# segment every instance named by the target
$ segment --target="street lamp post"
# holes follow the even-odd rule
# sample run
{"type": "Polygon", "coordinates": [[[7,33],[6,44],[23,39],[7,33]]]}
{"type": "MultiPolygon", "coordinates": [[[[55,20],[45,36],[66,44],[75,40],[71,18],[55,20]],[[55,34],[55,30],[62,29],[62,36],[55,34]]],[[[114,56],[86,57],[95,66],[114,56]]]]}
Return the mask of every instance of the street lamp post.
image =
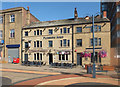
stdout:
{"type": "Polygon", "coordinates": [[[96,74],[95,65],[95,44],[94,31],[94,15],[92,15],[92,23],[93,35],[93,78],[96,78],[96,74]]]}

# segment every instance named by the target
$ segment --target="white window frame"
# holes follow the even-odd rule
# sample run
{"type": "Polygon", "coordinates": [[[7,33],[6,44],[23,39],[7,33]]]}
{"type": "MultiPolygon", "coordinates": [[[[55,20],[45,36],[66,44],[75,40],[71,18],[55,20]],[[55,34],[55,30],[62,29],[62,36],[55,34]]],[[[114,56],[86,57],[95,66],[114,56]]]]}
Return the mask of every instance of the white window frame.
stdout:
{"type": "Polygon", "coordinates": [[[13,14],[11,15],[10,16],[10,22],[15,22],[15,15],[13,14]]]}

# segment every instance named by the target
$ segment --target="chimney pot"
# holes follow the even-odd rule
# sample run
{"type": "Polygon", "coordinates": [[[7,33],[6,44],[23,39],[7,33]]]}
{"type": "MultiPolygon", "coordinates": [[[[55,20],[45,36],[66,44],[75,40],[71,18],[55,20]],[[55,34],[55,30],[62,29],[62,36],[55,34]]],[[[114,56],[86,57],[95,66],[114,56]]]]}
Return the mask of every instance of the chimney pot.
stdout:
{"type": "Polygon", "coordinates": [[[29,6],[27,6],[27,10],[29,11],[29,6]]]}
{"type": "Polygon", "coordinates": [[[103,11],[103,18],[107,18],[107,11],[103,11]]]}
{"type": "Polygon", "coordinates": [[[74,18],[78,18],[78,15],[76,7],[74,13],[74,18]]]}

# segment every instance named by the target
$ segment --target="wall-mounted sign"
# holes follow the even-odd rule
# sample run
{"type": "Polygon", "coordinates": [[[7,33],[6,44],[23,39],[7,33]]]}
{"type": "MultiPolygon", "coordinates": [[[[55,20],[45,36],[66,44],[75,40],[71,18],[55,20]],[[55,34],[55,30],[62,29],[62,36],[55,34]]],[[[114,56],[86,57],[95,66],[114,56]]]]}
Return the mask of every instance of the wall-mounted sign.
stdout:
{"type": "Polygon", "coordinates": [[[56,39],[63,38],[63,36],[58,36],[54,37],[43,37],[43,39],[56,39]]]}

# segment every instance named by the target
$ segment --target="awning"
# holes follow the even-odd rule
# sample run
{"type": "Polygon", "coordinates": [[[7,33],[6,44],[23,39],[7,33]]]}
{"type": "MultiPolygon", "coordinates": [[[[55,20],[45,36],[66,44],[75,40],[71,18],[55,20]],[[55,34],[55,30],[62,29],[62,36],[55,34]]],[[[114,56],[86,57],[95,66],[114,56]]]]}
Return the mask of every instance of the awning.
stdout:
{"type": "Polygon", "coordinates": [[[20,47],[20,44],[17,44],[13,45],[6,45],[7,48],[16,48],[20,47]]]}

